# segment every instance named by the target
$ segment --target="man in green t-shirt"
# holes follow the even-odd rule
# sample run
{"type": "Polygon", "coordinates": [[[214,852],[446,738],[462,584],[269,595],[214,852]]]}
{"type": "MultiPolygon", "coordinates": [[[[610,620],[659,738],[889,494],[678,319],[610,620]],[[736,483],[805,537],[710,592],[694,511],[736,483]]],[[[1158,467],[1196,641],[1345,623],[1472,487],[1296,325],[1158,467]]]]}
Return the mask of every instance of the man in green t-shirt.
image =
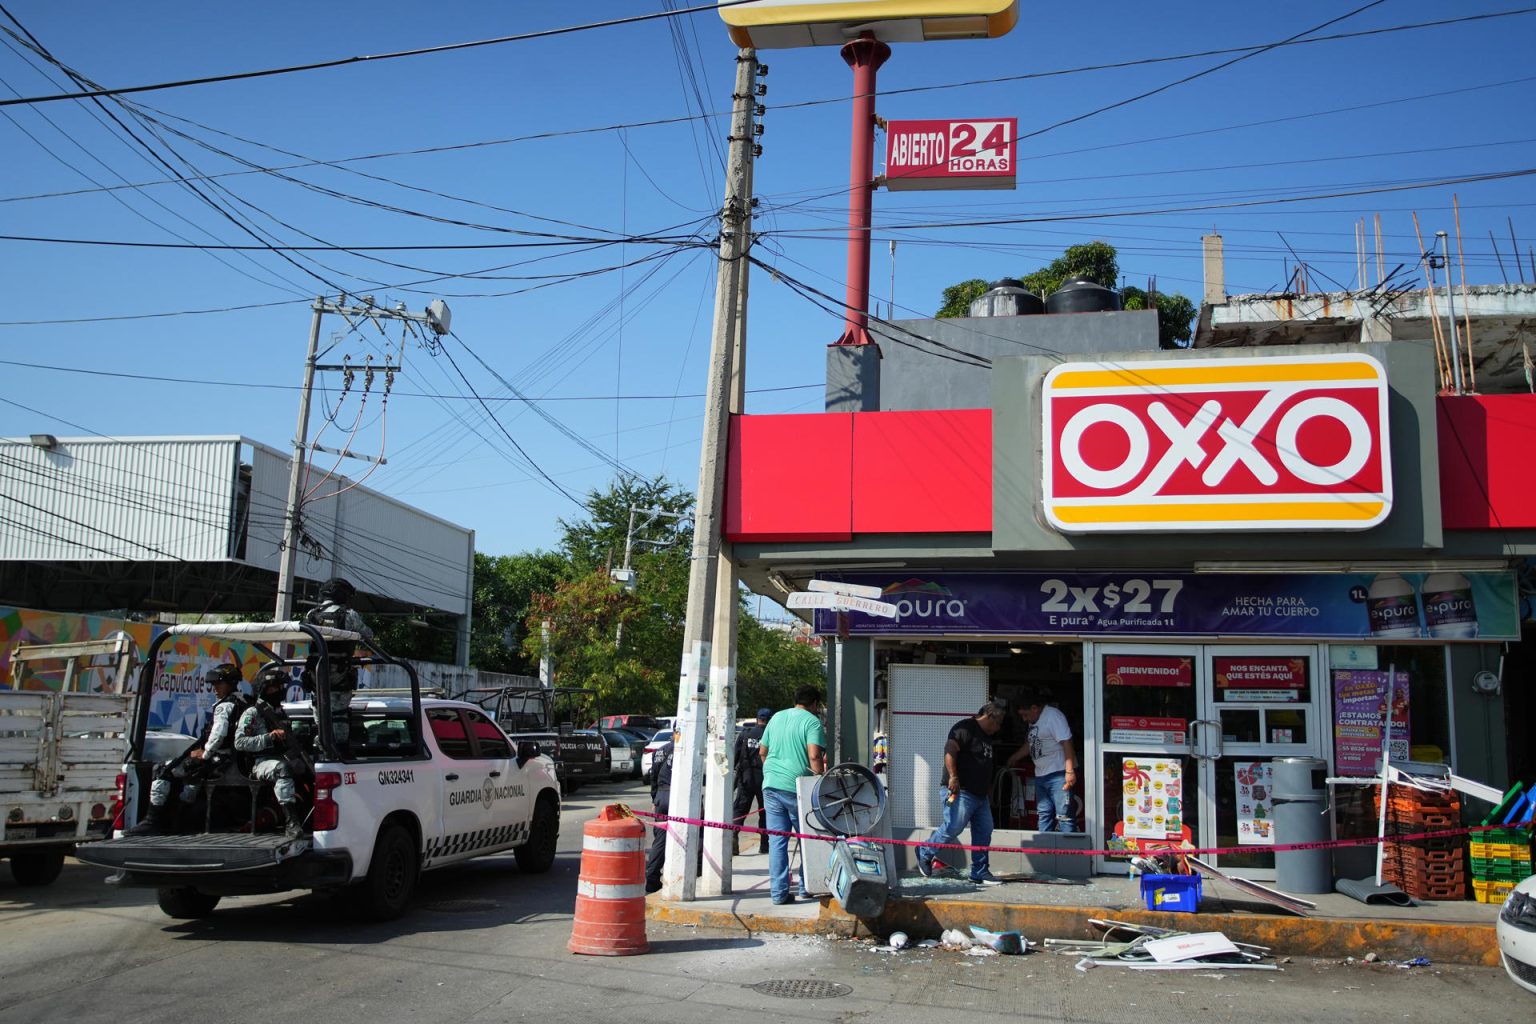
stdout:
{"type": "MultiPolygon", "coordinates": [[[[822,774],[826,769],[825,734],[817,713],[823,702],[821,690],[806,684],[796,691],[794,707],[778,713],[769,720],[759,744],[758,753],[763,763],[763,791],[768,830],[788,833],[797,829],[799,822],[796,781],[803,776],[822,774]]],[[[770,835],[769,840],[770,887],[772,902],[779,905],[792,903],[787,835],[770,835]]],[[[805,895],[802,877],[800,892],[805,895]]]]}

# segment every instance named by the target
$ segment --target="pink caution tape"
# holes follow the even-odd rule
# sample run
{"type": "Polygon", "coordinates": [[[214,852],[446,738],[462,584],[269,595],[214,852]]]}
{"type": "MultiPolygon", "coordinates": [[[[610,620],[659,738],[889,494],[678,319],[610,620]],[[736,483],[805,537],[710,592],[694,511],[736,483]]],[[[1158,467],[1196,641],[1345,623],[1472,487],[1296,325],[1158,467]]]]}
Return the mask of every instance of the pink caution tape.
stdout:
{"type": "MultiPolygon", "coordinates": [[[[1320,850],[1460,837],[1509,827],[1501,825],[1477,825],[1384,837],[1371,836],[1300,843],[1199,848],[1175,846],[1176,840],[1144,840],[1147,844],[1164,843],[1168,845],[1136,849],[1094,849],[1005,846],[983,846],[864,836],[846,837],[863,843],[998,853],[1025,853],[1034,855],[1123,856],[1146,852],[1201,856],[1269,852],[1320,850]]],[[[634,815],[659,823],[674,823],[763,835],[832,842],[844,838],[836,835],[799,833],[633,810],[634,815]]]]}

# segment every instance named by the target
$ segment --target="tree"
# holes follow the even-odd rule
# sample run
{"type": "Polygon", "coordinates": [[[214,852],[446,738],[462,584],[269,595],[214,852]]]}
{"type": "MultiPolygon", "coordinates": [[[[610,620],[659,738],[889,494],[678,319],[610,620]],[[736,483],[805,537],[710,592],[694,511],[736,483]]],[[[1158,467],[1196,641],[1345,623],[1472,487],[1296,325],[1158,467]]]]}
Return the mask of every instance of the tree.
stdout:
{"type": "MultiPolygon", "coordinates": [[[[1068,247],[1063,254],[1049,264],[1021,277],[1023,287],[1044,297],[1056,290],[1070,277],[1086,277],[1106,287],[1116,288],[1119,276],[1117,249],[1109,243],[1097,240],[1068,247]]],[[[1192,301],[1179,293],[1158,293],[1157,300],[1160,345],[1165,348],[1186,347],[1191,336],[1191,322],[1198,310],[1192,301]]],[[[972,279],[944,288],[942,306],[935,315],[940,318],[968,315],[969,301],[986,291],[986,283],[980,279],[972,279]]],[[[1123,307],[1128,310],[1148,308],[1146,292],[1128,286],[1122,290],[1123,307]]]]}
{"type": "Polygon", "coordinates": [[[395,657],[413,660],[453,664],[457,659],[457,627],[454,617],[425,612],[408,615],[365,615],[374,634],[374,640],[382,649],[395,657]]]}
{"type": "Polygon", "coordinates": [[[470,665],[483,670],[525,675],[537,675],[537,658],[529,660],[523,652],[527,637],[525,624],[535,595],[553,591],[560,581],[571,575],[570,561],[558,552],[535,551],[516,555],[492,556],[477,552],[475,556],[473,617],[470,647],[470,665]]]}
{"type": "Polygon", "coordinates": [[[942,306],[936,314],[936,318],[946,318],[968,316],[970,303],[988,290],[989,284],[985,279],[975,278],[944,288],[942,306]]]}
{"type": "Polygon", "coordinates": [[[586,503],[590,518],[573,521],[559,520],[562,531],[561,550],[579,572],[597,566],[616,566],[622,563],[631,508],[636,509],[633,545],[635,551],[675,544],[685,547],[691,544],[693,496],[660,476],[649,480],[622,475],[605,490],[591,492],[586,503]],[[660,510],[669,514],[651,516],[647,510],[660,510]]]}
{"type": "Polygon", "coordinates": [[[648,480],[625,476],[587,497],[588,518],[562,522],[561,557],[568,571],[556,584],[536,595],[529,605],[522,634],[522,656],[534,663],[544,653],[551,655],[557,684],[594,689],[599,709],[632,713],[668,713],[675,705],[681,654],[692,537],[692,496],[661,477],[648,480]],[[631,590],[612,580],[609,569],[622,563],[632,508],[636,509],[631,561],[636,576],[631,590]],[[540,632],[545,621],[549,623],[547,642],[540,632]]]}
{"type": "Polygon", "coordinates": [[[739,626],[736,682],[739,717],[747,717],[760,707],[779,709],[791,706],[796,688],[809,683],[825,689],[825,657],[822,650],[785,631],[760,623],[743,609],[739,626]]]}
{"type": "Polygon", "coordinates": [[[615,584],[604,569],[596,568],[574,579],[562,581],[551,592],[536,595],[530,609],[523,648],[525,656],[534,661],[546,654],[553,660],[555,685],[592,688],[597,709],[605,712],[616,709],[634,713],[654,713],[675,703],[676,677],[681,653],[668,670],[658,665],[648,665],[619,642],[619,627],[632,625],[642,614],[645,605],[638,595],[615,584]]]}
{"type": "MultiPolygon", "coordinates": [[[[1163,348],[1176,348],[1187,347],[1192,335],[1191,324],[1198,311],[1194,303],[1182,294],[1171,294],[1159,293],[1155,296],[1159,325],[1159,342],[1163,348]]],[[[1141,289],[1131,286],[1123,289],[1123,303],[1126,310],[1146,309],[1149,298],[1141,289]]]]}
{"type": "Polygon", "coordinates": [[[1117,251],[1114,246],[1102,241],[1095,241],[1068,247],[1063,254],[1047,266],[1039,269],[1021,279],[1025,288],[1046,297],[1071,277],[1086,277],[1106,287],[1115,288],[1119,277],[1117,251]]]}
{"type": "MultiPolygon", "coordinates": [[[[521,656],[531,664],[547,653],[552,659],[556,684],[595,690],[596,711],[667,715],[675,709],[681,660],[691,551],[692,520],[637,515],[632,566],[636,573],[632,589],[613,581],[608,568],[621,560],[631,505],[688,516],[693,498],[660,478],[646,481],[625,477],[588,498],[589,519],[562,522],[561,559],[569,570],[547,589],[531,596],[523,622],[521,656]]],[[[787,706],[796,686],[824,679],[822,652],[758,621],[747,612],[743,596],[738,629],[738,703],[743,708],[787,706]]]]}

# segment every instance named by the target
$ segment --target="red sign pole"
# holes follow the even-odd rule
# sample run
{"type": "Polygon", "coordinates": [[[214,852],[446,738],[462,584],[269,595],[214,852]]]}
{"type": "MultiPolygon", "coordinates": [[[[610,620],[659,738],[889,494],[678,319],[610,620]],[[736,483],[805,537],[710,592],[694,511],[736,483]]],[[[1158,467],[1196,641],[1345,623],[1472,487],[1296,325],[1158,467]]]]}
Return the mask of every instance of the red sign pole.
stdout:
{"type": "Polygon", "coordinates": [[[841,55],[854,72],[851,144],[845,330],[835,345],[867,345],[873,343],[867,331],[872,212],[876,85],[878,68],[891,56],[891,48],[867,32],[841,47],[841,55]]]}

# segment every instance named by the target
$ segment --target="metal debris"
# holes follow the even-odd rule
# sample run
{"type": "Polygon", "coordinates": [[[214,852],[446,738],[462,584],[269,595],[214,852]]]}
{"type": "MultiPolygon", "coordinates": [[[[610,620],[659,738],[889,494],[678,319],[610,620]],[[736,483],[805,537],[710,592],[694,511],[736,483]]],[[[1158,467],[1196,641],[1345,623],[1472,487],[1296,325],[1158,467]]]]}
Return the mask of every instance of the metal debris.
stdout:
{"type": "Polygon", "coordinates": [[[1219,932],[1196,934],[1149,926],[1095,919],[1090,922],[1104,931],[1100,940],[1046,938],[1043,944],[1048,950],[1077,957],[1076,970],[1084,972],[1103,965],[1140,970],[1208,970],[1213,967],[1221,969],[1282,970],[1271,961],[1269,948],[1232,942],[1219,932]],[[1167,948],[1198,941],[1210,947],[1210,952],[1178,957],[1177,962],[1158,962],[1168,959],[1167,948]]]}

